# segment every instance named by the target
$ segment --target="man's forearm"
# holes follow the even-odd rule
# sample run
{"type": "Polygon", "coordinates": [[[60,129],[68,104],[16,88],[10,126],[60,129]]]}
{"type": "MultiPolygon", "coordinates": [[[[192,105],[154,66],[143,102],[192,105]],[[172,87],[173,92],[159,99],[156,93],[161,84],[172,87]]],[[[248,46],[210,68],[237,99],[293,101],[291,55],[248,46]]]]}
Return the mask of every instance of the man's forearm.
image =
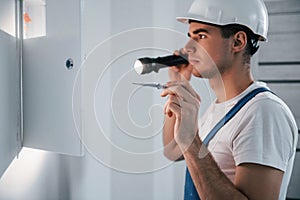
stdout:
{"type": "Polygon", "coordinates": [[[175,116],[170,117],[166,115],[163,130],[163,138],[164,150],[164,154],[169,160],[176,161],[183,160],[183,157],[181,151],[176,142],[174,138],[174,132],[175,116]]]}
{"type": "Polygon", "coordinates": [[[197,137],[187,150],[183,154],[185,159],[192,178],[194,182],[196,188],[199,195],[203,200],[207,199],[212,200],[217,199],[225,199],[223,200],[229,199],[231,200],[236,199],[240,200],[247,199],[247,197],[237,189],[234,185],[226,176],[220,169],[213,158],[211,154],[200,140],[198,137],[197,137]]]}

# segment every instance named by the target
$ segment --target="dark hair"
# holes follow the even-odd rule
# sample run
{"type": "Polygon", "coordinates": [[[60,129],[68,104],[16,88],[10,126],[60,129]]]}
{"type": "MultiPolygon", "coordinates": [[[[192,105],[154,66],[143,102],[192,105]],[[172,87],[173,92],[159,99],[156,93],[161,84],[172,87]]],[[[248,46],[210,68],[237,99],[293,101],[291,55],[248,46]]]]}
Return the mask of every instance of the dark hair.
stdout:
{"type": "Polygon", "coordinates": [[[244,31],[246,33],[247,37],[247,44],[246,48],[245,55],[249,55],[251,56],[255,54],[259,48],[258,42],[259,36],[255,34],[247,27],[243,25],[238,24],[220,25],[213,24],[190,19],[188,22],[190,23],[193,22],[202,23],[218,27],[221,29],[221,33],[223,38],[228,38],[240,31],[244,31]]]}
{"type": "Polygon", "coordinates": [[[255,54],[259,48],[258,42],[259,36],[255,34],[247,27],[242,25],[236,24],[231,24],[229,25],[219,26],[221,30],[222,37],[227,38],[231,37],[232,36],[238,32],[241,31],[245,32],[247,36],[247,43],[246,50],[245,54],[247,55],[251,55],[251,56],[255,54]]]}

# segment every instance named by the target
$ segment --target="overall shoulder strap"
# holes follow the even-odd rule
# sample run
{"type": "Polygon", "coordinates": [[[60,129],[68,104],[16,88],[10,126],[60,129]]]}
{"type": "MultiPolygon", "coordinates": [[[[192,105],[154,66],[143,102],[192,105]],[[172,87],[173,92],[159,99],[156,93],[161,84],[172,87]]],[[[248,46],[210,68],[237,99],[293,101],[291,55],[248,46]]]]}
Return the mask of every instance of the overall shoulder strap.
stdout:
{"type": "MultiPolygon", "coordinates": [[[[271,92],[270,90],[264,87],[260,87],[253,90],[237,102],[237,104],[232,108],[229,111],[214,127],[203,141],[203,143],[207,146],[210,141],[216,134],[229,120],[233,118],[238,111],[250,100],[259,93],[267,91],[271,92]]],[[[184,195],[184,200],[200,200],[192,179],[189,172],[188,167],[186,170],[185,188],[184,195]]]]}
{"type": "Polygon", "coordinates": [[[203,141],[204,145],[208,145],[209,141],[215,136],[219,129],[223,127],[229,120],[233,118],[238,111],[251,99],[259,93],[267,91],[271,91],[264,87],[259,87],[261,88],[257,88],[248,93],[248,94],[238,101],[236,105],[232,108],[229,111],[214,127],[203,141]]]}

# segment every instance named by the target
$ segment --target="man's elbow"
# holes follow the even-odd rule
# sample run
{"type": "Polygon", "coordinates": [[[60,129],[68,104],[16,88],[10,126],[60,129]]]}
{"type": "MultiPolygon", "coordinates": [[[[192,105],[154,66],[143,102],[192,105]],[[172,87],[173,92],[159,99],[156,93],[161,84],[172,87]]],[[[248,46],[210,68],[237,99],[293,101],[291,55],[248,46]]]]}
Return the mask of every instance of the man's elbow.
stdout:
{"type": "Polygon", "coordinates": [[[167,149],[169,148],[164,148],[164,155],[168,160],[173,161],[178,161],[183,160],[183,158],[182,154],[175,153],[175,151],[173,150],[167,149]]]}
{"type": "Polygon", "coordinates": [[[174,155],[171,155],[173,154],[169,152],[171,151],[164,149],[164,156],[171,161],[175,161],[177,159],[174,159],[174,155]]]}

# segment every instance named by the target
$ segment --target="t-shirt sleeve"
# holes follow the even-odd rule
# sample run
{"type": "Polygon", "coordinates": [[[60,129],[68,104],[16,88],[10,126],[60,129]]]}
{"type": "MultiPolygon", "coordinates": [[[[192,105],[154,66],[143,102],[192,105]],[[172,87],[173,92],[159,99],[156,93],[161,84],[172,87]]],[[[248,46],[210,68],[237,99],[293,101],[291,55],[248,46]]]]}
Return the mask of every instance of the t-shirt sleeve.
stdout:
{"type": "Polygon", "coordinates": [[[246,109],[245,115],[241,116],[239,127],[237,133],[233,139],[232,148],[236,166],[237,166],[243,163],[255,163],[275,168],[284,171],[286,170],[289,160],[293,153],[293,132],[294,130],[292,124],[284,106],[277,102],[269,99],[261,99],[256,101],[246,109]]]}

